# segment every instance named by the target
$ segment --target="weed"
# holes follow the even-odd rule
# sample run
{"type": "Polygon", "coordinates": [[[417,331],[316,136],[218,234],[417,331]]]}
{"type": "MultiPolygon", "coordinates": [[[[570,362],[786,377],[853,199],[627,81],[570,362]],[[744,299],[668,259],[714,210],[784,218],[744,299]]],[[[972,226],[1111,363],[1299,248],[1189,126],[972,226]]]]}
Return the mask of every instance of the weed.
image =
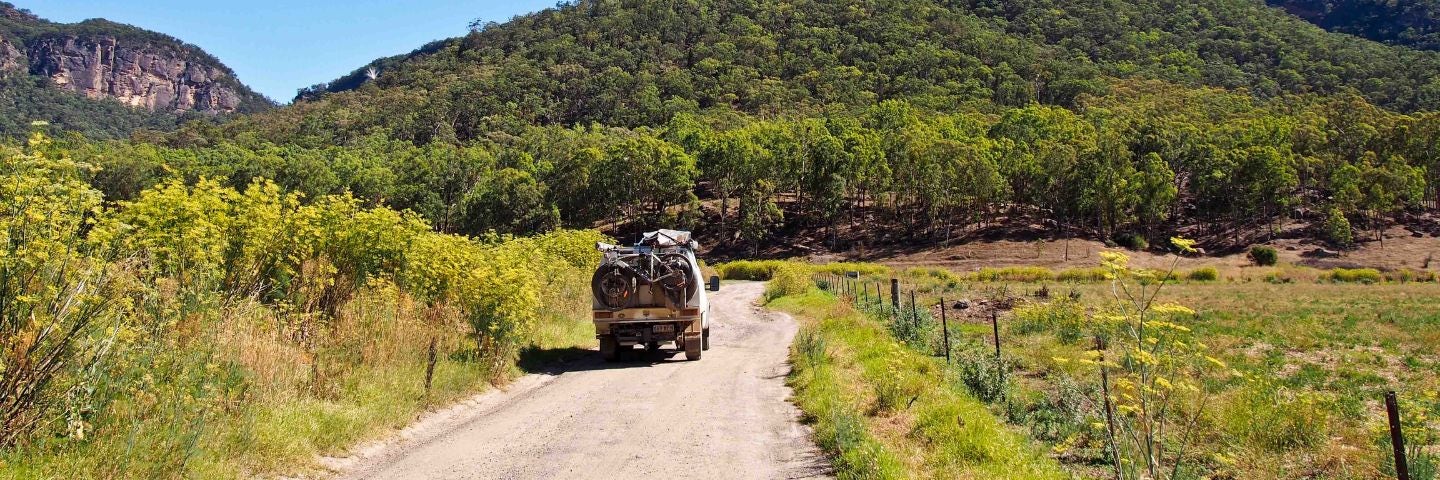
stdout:
{"type": "Polygon", "coordinates": [[[1225,412],[1219,417],[1225,420],[1225,431],[1235,442],[1273,453],[1281,453],[1297,449],[1314,448],[1325,440],[1325,434],[1331,409],[1320,398],[1313,394],[1289,389],[1266,381],[1251,381],[1248,386],[1239,390],[1235,399],[1227,404],[1225,412]]]}
{"type": "Polygon", "coordinates": [[[823,333],[814,328],[806,328],[796,337],[796,348],[800,357],[805,363],[806,367],[812,370],[817,369],[827,361],[827,340],[823,333]]]}
{"type": "Polygon", "coordinates": [[[1003,281],[1012,282],[1027,282],[1050,281],[1055,279],[1054,271],[1041,267],[1014,267],[992,268],[981,268],[974,276],[977,281],[999,282],[1003,281]]]}
{"type": "Polygon", "coordinates": [[[770,280],[776,268],[786,262],[775,260],[755,261],[751,260],[740,260],[716,265],[715,269],[722,278],[728,280],[742,280],[763,281],[770,280]]]}
{"type": "Polygon", "coordinates": [[[1355,269],[1337,268],[1332,270],[1322,278],[1334,282],[1361,283],[1369,284],[1382,282],[1383,278],[1382,274],[1378,270],[1371,268],[1363,268],[1355,269]]]}
{"type": "Polygon", "coordinates": [[[894,316],[889,318],[887,325],[892,335],[898,340],[906,345],[921,351],[930,351],[934,350],[938,328],[938,323],[928,309],[905,306],[894,312],[894,316]]]}
{"type": "Polygon", "coordinates": [[[814,284],[809,269],[803,265],[796,263],[780,263],[773,269],[770,280],[766,286],[765,293],[765,300],[769,301],[782,296],[801,294],[811,289],[814,284]]]}
{"type": "Polygon", "coordinates": [[[972,343],[960,351],[953,368],[954,377],[968,391],[978,399],[988,403],[1003,399],[1011,387],[1011,379],[1009,373],[1013,368],[1011,362],[1003,358],[996,358],[993,351],[988,350],[981,345],[972,343]]]}
{"type": "Polygon", "coordinates": [[[1407,268],[1401,268],[1401,269],[1385,272],[1383,277],[1388,281],[1401,283],[1418,282],[1432,282],[1436,281],[1436,276],[1434,272],[1424,271],[1418,271],[1407,268]]]}
{"type": "Polygon", "coordinates": [[[1025,305],[1015,309],[1013,319],[1009,324],[1010,331],[1015,334],[1024,335],[1041,332],[1052,331],[1062,343],[1071,344],[1077,343],[1083,333],[1085,320],[1083,307],[1074,300],[1063,299],[1047,303],[1025,305]]]}
{"type": "Polygon", "coordinates": [[[1219,279],[1219,271],[1214,267],[1202,267],[1189,271],[1184,278],[1191,281],[1215,281],[1219,279]]]}
{"type": "Polygon", "coordinates": [[[1057,274],[1056,279],[1060,281],[1071,282],[1098,282],[1107,280],[1107,272],[1104,268],[1094,267],[1092,268],[1072,268],[1063,270],[1057,274]]]}

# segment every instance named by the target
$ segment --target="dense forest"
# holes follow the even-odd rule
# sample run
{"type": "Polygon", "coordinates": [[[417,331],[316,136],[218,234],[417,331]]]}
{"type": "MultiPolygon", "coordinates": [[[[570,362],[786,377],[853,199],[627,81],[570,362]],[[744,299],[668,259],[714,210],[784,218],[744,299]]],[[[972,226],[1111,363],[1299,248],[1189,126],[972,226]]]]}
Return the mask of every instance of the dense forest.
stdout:
{"type": "MultiPolygon", "coordinates": [[[[1262,4],[1230,0],[1130,2],[1075,1],[937,2],[932,0],[756,2],[714,0],[682,2],[589,1],[519,17],[503,24],[475,23],[471,35],[421,48],[404,61],[382,60],[375,84],[383,92],[359,97],[390,100],[389,109],[421,114],[421,121],[450,123],[460,141],[503,125],[487,118],[508,117],[527,123],[599,123],[629,127],[661,123],[676,112],[722,106],[753,113],[791,113],[835,105],[867,105],[900,98],[934,110],[1021,106],[1035,101],[1069,107],[1080,94],[1104,92],[1107,76],[1153,78],[1189,86],[1205,85],[1244,89],[1264,99],[1287,93],[1359,91],[1371,102],[1396,111],[1430,110],[1440,105],[1432,80],[1440,69],[1440,54],[1386,46],[1345,35],[1335,35],[1262,4]],[[431,91],[421,99],[404,97],[402,92],[431,91]]],[[[364,119],[393,126],[398,119],[336,99],[332,108],[379,114],[364,119]]],[[[354,89],[360,71],[331,84],[330,90],[354,89]]],[[[427,132],[400,131],[395,133],[429,141],[427,132]]]]}
{"type": "Polygon", "coordinates": [[[1106,97],[1084,97],[1074,110],[1039,104],[992,113],[935,113],[902,101],[887,101],[859,112],[765,119],[736,113],[723,117],[682,114],[658,127],[533,126],[460,145],[438,141],[419,146],[376,133],[342,145],[318,146],[273,143],[244,136],[212,143],[197,129],[186,129],[191,146],[179,147],[127,142],[84,145],[76,155],[102,167],[94,182],[111,199],[124,199],[177,173],[194,181],[204,176],[242,187],[256,177],[272,178],[287,189],[315,196],[349,191],[367,202],[417,210],[444,231],[522,233],[635,219],[646,225],[679,224],[757,247],[785,227],[834,229],[857,223],[905,227],[912,239],[953,240],[1006,212],[1048,220],[1072,233],[1110,238],[1123,234],[1158,237],[1184,225],[1204,223],[1264,232],[1268,224],[1286,218],[1326,219],[1338,211],[1346,233],[1332,238],[1343,246],[1352,228],[1381,227],[1391,214],[1433,205],[1437,150],[1440,115],[1397,115],[1369,104],[1360,96],[1300,97],[1268,102],[1215,89],[1190,89],[1156,81],[1125,81],[1114,84],[1106,97]],[[700,203],[696,193],[719,202],[700,203]]]}
{"type": "Polygon", "coordinates": [[[1181,231],[1215,247],[1237,246],[1272,234],[1289,219],[1311,223],[1312,233],[1342,248],[1435,205],[1438,116],[1429,112],[1440,55],[1324,31],[1278,9],[1250,2],[977,2],[812,0],[797,2],[710,0],[684,2],[590,1],[565,4],[500,24],[475,22],[469,36],[427,44],[411,54],[380,59],[332,83],[305,88],[292,106],[224,122],[191,122],[172,132],[145,129],[120,142],[62,138],[77,157],[102,168],[92,181],[112,201],[123,201],[171,178],[216,179],[238,190],[260,177],[312,198],[349,192],[369,205],[413,210],[452,234],[525,233],[605,225],[622,230],[664,224],[695,228],[729,246],[753,251],[796,229],[812,233],[831,249],[851,248],[855,242],[951,241],[1015,219],[1044,226],[1056,235],[1077,235],[1137,245],[1181,231]]]}
{"type": "Polygon", "coordinates": [[[1429,50],[1440,50],[1440,4],[1430,0],[1266,0],[1271,5],[1276,6],[1331,31],[1346,33],[1377,41],[1429,50]]]}

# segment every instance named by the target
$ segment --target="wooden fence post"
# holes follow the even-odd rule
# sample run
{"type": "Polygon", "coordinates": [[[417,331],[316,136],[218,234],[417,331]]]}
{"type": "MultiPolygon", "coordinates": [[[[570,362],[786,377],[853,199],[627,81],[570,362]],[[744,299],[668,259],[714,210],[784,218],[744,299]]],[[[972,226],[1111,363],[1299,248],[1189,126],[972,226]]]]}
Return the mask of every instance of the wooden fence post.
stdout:
{"type": "Polygon", "coordinates": [[[947,364],[951,363],[951,354],[950,341],[948,327],[948,322],[946,314],[946,305],[945,300],[942,296],[940,299],[940,310],[942,322],[942,329],[944,342],[943,346],[947,364]]]}
{"type": "Polygon", "coordinates": [[[998,312],[993,310],[992,309],[991,316],[992,326],[994,338],[995,354],[997,360],[1001,358],[1001,343],[998,328],[998,312]]]}
{"type": "Polygon", "coordinates": [[[900,308],[899,301],[899,280],[896,278],[890,278],[891,302],[892,309],[898,312],[900,308]]]}
{"type": "Polygon", "coordinates": [[[918,307],[915,295],[913,288],[910,292],[910,298],[912,311],[911,314],[912,325],[919,326],[918,307]]]}
{"type": "Polygon", "coordinates": [[[1405,449],[1398,402],[1396,392],[1392,390],[1385,393],[1384,398],[1386,406],[1393,450],[1396,475],[1399,480],[1409,480],[1408,466],[1405,449]]]}

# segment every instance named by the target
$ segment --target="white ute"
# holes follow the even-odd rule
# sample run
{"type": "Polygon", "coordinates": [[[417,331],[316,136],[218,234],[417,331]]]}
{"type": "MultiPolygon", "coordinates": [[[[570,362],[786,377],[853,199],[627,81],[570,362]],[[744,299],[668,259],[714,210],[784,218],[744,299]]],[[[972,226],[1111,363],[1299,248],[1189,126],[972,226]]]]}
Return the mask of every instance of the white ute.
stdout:
{"type": "MultiPolygon", "coordinates": [[[[649,352],[659,350],[662,344],[671,343],[678,349],[683,349],[687,360],[700,360],[703,350],[709,349],[709,301],[695,252],[698,246],[688,231],[662,230],[645,233],[640,242],[628,247],[597,243],[597,249],[605,256],[592,278],[592,307],[593,319],[603,358],[608,361],[617,361],[623,351],[633,350],[633,345],[644,345],[649,352]]],[[[711,277],[708,287],[712,291],[719,289],[718,277],[711,277]]]]}

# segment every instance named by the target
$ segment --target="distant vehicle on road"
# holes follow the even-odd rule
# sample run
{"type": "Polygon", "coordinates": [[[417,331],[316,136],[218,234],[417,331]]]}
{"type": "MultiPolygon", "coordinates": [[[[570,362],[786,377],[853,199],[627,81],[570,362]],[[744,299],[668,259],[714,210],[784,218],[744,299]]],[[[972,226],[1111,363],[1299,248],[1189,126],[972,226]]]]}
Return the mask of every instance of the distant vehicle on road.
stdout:
{"type": "MultiPolygon", "coordinates": [[[[695,252],[699,248],[688,231],[662,229],[644,234],[641,240],[633,246],[620,246],[597,242],[597,248],[604,257],[592,278],[592,316],[602,356],[608,361],[616,361],[623,351],[633,350],[634,345],[644,345],[648,351],[657,351],[665,344],[672,344],[677,349],[683,349],[687,360],[700,360],[703,351],[709,349],[709,301],[695,252]]],[[[718,277],[711,277],[708,290],[715,291],[719,288],[718,277]]]]}

